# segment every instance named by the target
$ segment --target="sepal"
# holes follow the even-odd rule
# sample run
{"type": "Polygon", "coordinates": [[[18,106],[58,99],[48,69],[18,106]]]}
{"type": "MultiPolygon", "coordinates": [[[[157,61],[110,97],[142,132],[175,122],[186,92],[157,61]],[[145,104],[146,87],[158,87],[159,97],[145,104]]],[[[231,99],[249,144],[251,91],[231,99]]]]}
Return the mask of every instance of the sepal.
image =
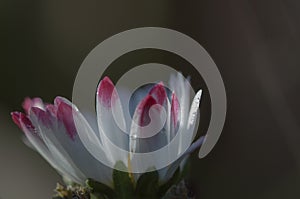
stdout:
{"type": "Polygon", "coordinates": [[[159,198],[158,195],[159,185],[158,187],[159,176],[158,172],[156,170],[154,171],[148,172],[143,174],[138,178],[135,191],[137,198],[149,198],[154,199],[159,198]]]}
{"type": "Polygon", "coordinates": [[[187,172],[189,166],[188,162],[183,168],[178,167],[178,168],[171,178],[165,183],[160,185],[159,182],[159,172],[156,170],[149,172],[143,173],[135,183],[133,176],[122,161],[119,161],[115,164],[112,176],[113,180],[113,188],[105,184],[96,181],[92,179],[86,179],[86,186],[81,186],[77,184],[70,184],[66,186],[58,184],[56,190],[56,195],[51,199],[72,199],[76,198],[81,199],[149,199],[165,199],[172,198],[180,196],[180,198],[188,198],[189,193],[189,189],[185,185],[183,179],[187,172]]]}
{"type": "Polygon", "coordinates": [[[92,179],[88,179],[86,182],[86,185],[90,188],[91,192],[92,193],[94,198],[98,199],[106,197],[105,196],[105,195],[110,198],[113,198],[114,194],[114,191],[108,186],[102,183],[96,181],[92,179]]]}
{"type": "Polygon", "coordinates": [[[118,161],[115,165],[115,168],[113,172],[113,178],[114,188],[116,196],[115,198],[122,199],[129,199],[134,198],[134,188],[133,181],[129,174],[129,172],[123,172],[127,170],[127,169],[125,165],[122,161],[118,161]]]}

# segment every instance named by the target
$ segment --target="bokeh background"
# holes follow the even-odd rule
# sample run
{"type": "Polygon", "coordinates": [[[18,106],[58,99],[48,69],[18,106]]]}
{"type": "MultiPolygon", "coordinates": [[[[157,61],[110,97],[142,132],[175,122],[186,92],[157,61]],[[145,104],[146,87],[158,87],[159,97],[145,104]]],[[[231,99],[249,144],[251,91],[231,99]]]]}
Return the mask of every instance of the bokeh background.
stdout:
{"type": "MultiPolygon", "coordinates": [[[[83,2],[67,1],[34,1],[0,0],[0,18],[1,22],[0,41],[1,64],[0,69],[0,195],[0,199],[33,199],[50,198],[56,183],[61,177],[37,154],[22,143],[22,133],[11,121],[9,113],[14,110],[21,110],[21,104],[25,96],[39,96],[50,103],[56,95],[60,95],[71,98],[72,87],[78,68],[89,51],[102,41],[115,34],[128,29],[146,26],[158,26],[174,29],[189,35],[200,43],[209,53],[219,68],[225,84],[228,98],[228,110],[226,123],[221,137],[213,151],[204,159],[198,160],[195,155],[193,159],[190,181],[197,198],[204,199],[235,198],[251,199],[282,198],[294,199],[300,197],[300,102],[300,0],[243,0],[155,1],[87,1],[83,2]]],[[[180,63],[158,53],[148,51],[141,54],[131,55],[119,63],[111,73],[118,75],[122,69],[137,59],[145,61],[157,56],[160,61],[171,64],[180,63]]],[[[209,108],[204,107],[203,123],[207,125],[209,108]]],[[[198,80],[192,79],[194,86],[198,80]]],[[[185,69],[187,76],[190,69],[185,69]]],[[[205,126],[200,131],[205,132],[205,126]]]]}

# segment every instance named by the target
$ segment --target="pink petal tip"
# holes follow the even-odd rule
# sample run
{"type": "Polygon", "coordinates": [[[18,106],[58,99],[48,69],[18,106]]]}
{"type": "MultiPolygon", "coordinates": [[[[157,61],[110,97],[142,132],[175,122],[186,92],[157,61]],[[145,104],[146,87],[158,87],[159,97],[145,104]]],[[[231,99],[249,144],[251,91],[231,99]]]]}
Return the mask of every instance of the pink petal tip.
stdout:
{"type": "Polygon", "coordinates": [[[97,97],[100,103],[105,107],[110,108],[112,104],[113,105],[115,101],[118,96],[116,94],[115,87],[113,83],[110,79],[109,77],[104,77],[100,82],[98,86],[97,93],[97,97]]]}
{"type": "Polygon", "coordinates": [[[167,95],[163,82],[160,82],[157,84],[150,90],[149,95],[153,96],[155,100],[156,100],[158,104],[162,105],[166,102],[167,96],[167,95]]]}
{"type": "Polygon", "coordinates": [[[56,110],[58,120],[62,122],[63,123],[68,134],[73,141],[77,133],[75,125],[73,118],[73,109],[71,105],[65,102],[66,101],[62,98],[56,98],[57,110],[57,112],[56,110]]]}
{"type": "Polygon", "coordinates": [[[136,112],[139,114],[139,121],[137,121],[139,125],[144,126],[148,124],[150,122],[149,111],[151,107],[152,106],[158,103],[156,101],[151,95],[147,95],[140,103],[137,108],[136,112]]]}

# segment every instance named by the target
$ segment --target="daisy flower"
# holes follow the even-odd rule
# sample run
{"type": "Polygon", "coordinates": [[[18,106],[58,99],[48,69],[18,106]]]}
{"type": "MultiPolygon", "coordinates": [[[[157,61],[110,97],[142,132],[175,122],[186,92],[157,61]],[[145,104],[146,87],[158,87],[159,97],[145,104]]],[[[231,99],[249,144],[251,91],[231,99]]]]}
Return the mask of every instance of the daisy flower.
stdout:
{"type": "Polygon", "coordinates": [[[122,101],[112,81],[107,77],[103,78],[99,83],[96,95],[98,129],[92,128],[90,124],[77,108],[68,99],[61,97],[56,97],[53,104],[44,103],[41,98],[26,98],[23,104],[24,113],[20,112],[11,112],[12,119],[25,134],[28,142],[44,159],[66,179],[74,184],[67,186],[58,185],[56,198],[90,198],[89,193],[95,198],[158,198],[163,197],[170,187],[180,181],[186,160],[190,153],[199,148],[203,141],[203,136],[193,143],[195,125],[197,120],[202,90],[197,91],[190,105],[189,83],[180,73],[175,76],[171,76],[168,89],[161,82],[142,89],[138,94],[133,96],[133,102],[130,106],[132,118],[125,117],[122,101]],[[146,153],[158,150],[169,143],[179,133],[179,140],[176,144],[176,154],[181,154],[172,164],[164,168],[158,168],[159,160],[135,164],[135,153],[146,153]],[[152,136],[148,128],[144,129],[150,122],[155,127],[162,126],[160,132],[152,136]],[[133,173],[133,165],[140,165],[144,168],[155,168],[139,173],[133,173]],[[110,141],[129,153],[125,155],[116,152],[109,143],[110,141]],[[122,128],[129,129],[129,134],[122,133],[122,128]],[[103,161],[109,162],[112,166],[104,165],[103,161]],[[185,148],[187,142],[189,147],[185,148]]]}

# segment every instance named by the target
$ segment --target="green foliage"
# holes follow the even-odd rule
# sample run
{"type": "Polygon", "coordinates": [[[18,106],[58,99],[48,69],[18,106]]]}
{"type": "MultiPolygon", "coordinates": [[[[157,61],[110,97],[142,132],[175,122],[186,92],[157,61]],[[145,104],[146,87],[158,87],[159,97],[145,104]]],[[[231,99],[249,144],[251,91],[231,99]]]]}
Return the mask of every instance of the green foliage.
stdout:
{"type": "Polygon", "coordinates": [[[159,189],[158,183],[159,179],[159,175],[157,171],[153,171],[142,174],[140,177],[139,177],[136,185],[136,189],[135,192],[137,197],[140,198],[149,198],[153,199],[158,198],[158,187],[159,189]]]}
{"type": "Polygon", "coordinates": [[[110,198],[113,198],[114,194],[114,191],[108,186],[102,183],[96,181],[92,179],[88,179],[86,182],[87,186],[92,190],[90,191],[94,194],[93,197],[96,198],[105,197],[105,195],[110,198]]]}
{"type": "Polygon", "coordinates": [[[118,161],[115,166],[115,168],[113,172],[113,178],[115,194],[115,198],[118,199],[133,199],[134,197],[134,186],[131,178],[130,177],[128,172],[122,172],[128,170],[122,161],[118,161]],[[124,171],[119,171],[122,170],[124,171]]]}
{"type": "Polygon", "coordinates": [[[115,165],[112,176],[113,180],[113,188],[92,179],[87,179],[85,187],[79,187],[77,185],[69,189],[69,188],[59,185],[56,191],[61,194],[52,198],[53,199],[69,199],[69,196],[62,196],[62,193],[82,193],[87,192],[90,196],[83,199],[152,199],[169,198],[169,196],[174,194],[169,190],[175,190],[176,186],[180,183],[187,172],[189,165],[188,163],[183,169],[178,168],[170,179],[165,183],[159,186],[159,174],[156,170],[142,174],[138,179],[136,183],[123,162],[119,160],[115,165]],[[166,192],[168,196],[166,198],[166,192]]]}

